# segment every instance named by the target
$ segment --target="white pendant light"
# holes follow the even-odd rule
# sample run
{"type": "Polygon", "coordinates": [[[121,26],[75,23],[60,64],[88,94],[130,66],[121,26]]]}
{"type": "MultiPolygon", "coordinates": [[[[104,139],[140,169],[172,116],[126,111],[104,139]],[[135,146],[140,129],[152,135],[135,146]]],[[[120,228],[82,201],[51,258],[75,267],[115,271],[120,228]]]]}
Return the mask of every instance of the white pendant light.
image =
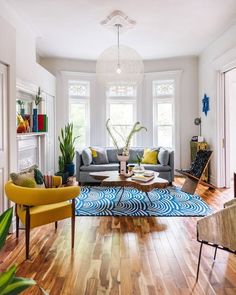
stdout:
{"type": "MultiPolygon", "coordinates": [[[[116,29],[117,35],[117,45],[108,48],[104,50],[97,60],[96,69],[96,74],[98,82],[106,86],[116,84],[137,85],[141,83],[143,79],[144,73],[144,67],[142,59],[135,49],[120,44],[120,33],[121,29],[124,29],[125,22],[129,24],[129,28],[131,23],[126,15],[124,19],[124,14],[118,11],[119,12],[114,12],[112,17],[108,18],[110,23],[115,18],[115,23],[111,25],[116,29]],[[116,14],[119,13],[119,15],[116,14]]],[[[133,20],[132,25],[136,23],[133,20]]]]}

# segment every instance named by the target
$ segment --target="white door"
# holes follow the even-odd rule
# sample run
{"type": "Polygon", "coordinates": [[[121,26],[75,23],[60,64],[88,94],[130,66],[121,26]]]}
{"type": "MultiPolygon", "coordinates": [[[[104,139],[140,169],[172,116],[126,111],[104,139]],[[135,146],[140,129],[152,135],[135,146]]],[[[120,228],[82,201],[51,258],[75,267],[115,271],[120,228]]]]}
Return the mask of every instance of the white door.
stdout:
{"type": "Polygon", "coordinates": [[[4,65],[0,63],[0,213],[1,213],[8,208],[8,202],[5,196],[4,189],[4,185],[5,183],[8,179],[8,140],[7,136],[8,128],[7,124],[8,120],[7,116],[8,112],[7,101],[7,66],[4,65]]]}
{"type": "Polygon", "coordinates": [[[236,118],[235,114],[236,106],[236,69],[233,69],[225,73],[225,140],[225,149],[226,169],[225,173],[226,177],[226,187],[230,187],[233,179],[233,173],[236,172],[236,138],[235,134],[236,130],[236,118]]]}

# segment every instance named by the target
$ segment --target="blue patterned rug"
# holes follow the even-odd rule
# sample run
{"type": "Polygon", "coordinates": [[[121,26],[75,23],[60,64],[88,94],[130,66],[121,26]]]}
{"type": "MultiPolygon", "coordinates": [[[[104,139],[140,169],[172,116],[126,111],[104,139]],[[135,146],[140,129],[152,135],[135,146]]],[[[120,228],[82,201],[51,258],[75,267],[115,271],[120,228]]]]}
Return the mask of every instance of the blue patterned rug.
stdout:
{"type": "Polygon", "coordinates": [[[133,188],[125,188],[125,190],[121,202],[117,205],[120,193],[116,196],[119,187],[101,187],[85,186],[81,190],[81,194],[76,199],[76,215],[79,216],[203,216],[208,215],[212,211],[208,205],[197,195],[191,195],[182,191],[177,187],[169,187],[165,189],[155,189],[148,194],[153,204],[151,204],[143,192],[133,188]]]}

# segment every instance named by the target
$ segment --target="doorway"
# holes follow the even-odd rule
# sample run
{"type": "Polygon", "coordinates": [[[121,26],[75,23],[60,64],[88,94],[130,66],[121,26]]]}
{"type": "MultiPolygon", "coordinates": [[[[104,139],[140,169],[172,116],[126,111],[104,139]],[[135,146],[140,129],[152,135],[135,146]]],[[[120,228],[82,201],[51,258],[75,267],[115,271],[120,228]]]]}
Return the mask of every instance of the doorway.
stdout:
{"type": "Polygon", "coordinates": [[[5,196],[4,187],[5,182],[8,180],[8,126],[8,109],[7,102],[8,104],[7,95],[7,71],[8,69],[6,65],[0,63],[0,214],[8,208],[8,202],[5,196]]]}
{"type": "Polygon", "coordinates": [[[224,73],[224,75],[225,103],[224,101],[225,107],[225,184],[227,188],[232,187],[233,183],[233,176],[236,171],[236,67],[224,73]]]}

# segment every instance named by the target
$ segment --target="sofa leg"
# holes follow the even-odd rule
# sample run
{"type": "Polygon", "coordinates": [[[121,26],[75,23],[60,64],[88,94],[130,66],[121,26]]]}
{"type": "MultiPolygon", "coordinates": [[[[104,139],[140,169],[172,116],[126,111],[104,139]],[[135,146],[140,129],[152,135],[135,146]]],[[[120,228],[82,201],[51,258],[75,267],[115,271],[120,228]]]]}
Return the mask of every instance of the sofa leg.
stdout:
{"type": "Polygon", "coordinates": [[[26,208],[26,214],[25,227],[25,231],[26,247],[26,259],[29,259],[29,255],[30,241],[30,210],[28,206],[26,208]]]}
{"type": "Polygon", "coordinates": [[[58,224],[57,220],[55,223],[55,230],[57,230],[58,224]]]}
{"type": "Polygon", "coordinates": [[[74,244],[75,232],[75,199],[73,199],[72,202],[72,209],[71,224],[71,241],[72,249],[74,248],[74,244]]]}

